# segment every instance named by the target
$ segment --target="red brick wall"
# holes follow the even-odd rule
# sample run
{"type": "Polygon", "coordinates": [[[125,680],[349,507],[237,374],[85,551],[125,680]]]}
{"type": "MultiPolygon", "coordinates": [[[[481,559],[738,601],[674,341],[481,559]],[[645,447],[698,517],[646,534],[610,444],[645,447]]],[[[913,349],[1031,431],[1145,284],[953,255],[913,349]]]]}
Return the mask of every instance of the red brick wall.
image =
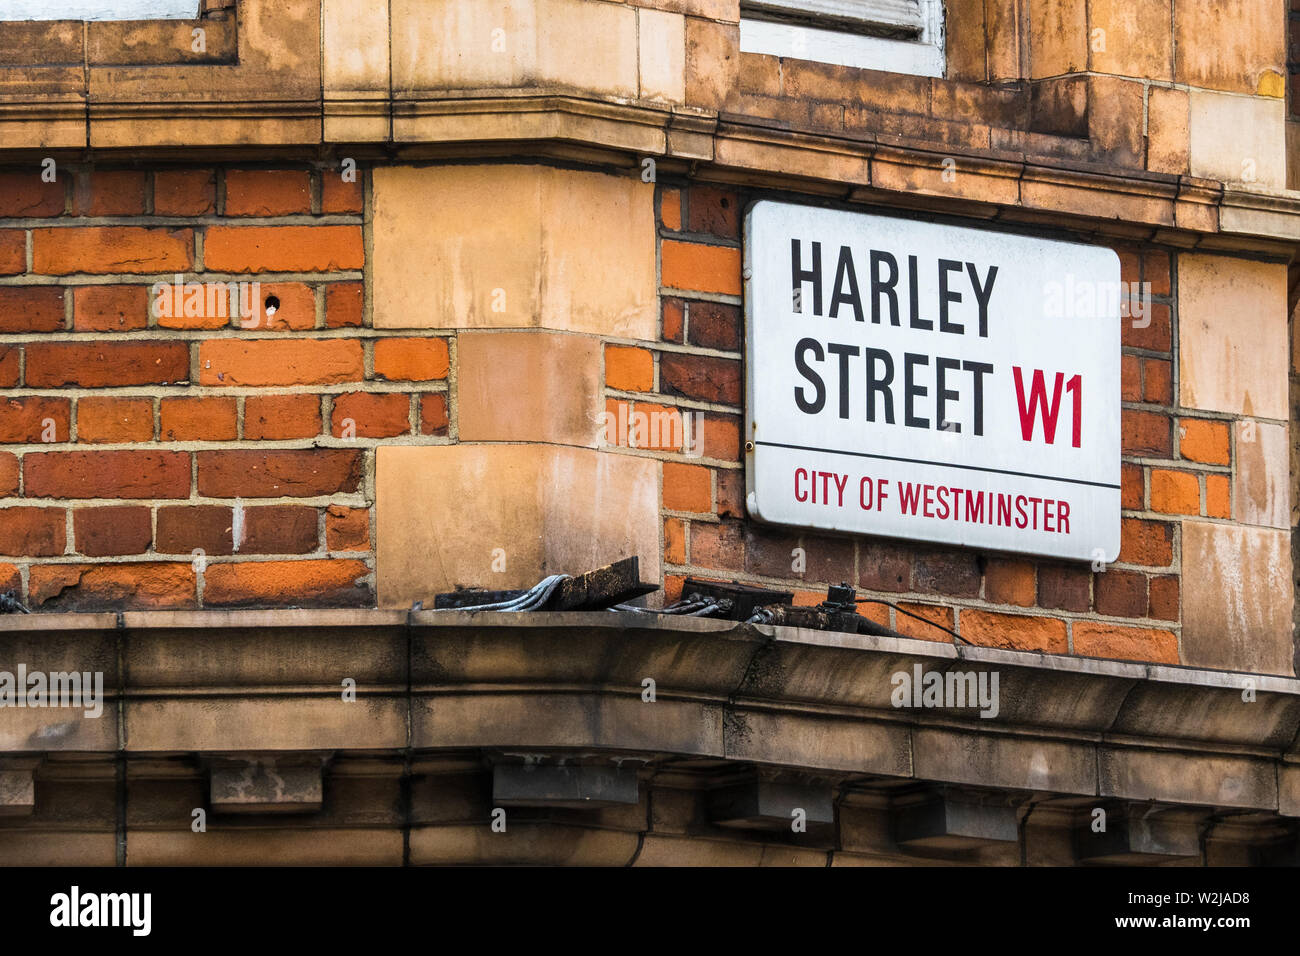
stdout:
{"type": "MultiPolygon", "coordinates": [[[[687,456],[681,447],[663,451],[664,554],[669,597],[676,596],[686,575],[764,583],[794,590],[800,604],[821,601],[827,585],[848,580],[868,596],[879,597],[955,630],[972,643],[1044,651],[1178,663],[1180,610],[1178,515],[1231,516],[1229,420],[1175,418],[1172,346],[1174,331],[1173,252],[1155,247],[1120,249],[1124,281],[1150,282],[1153,308],[1149,328],[1125,323],[1123,335],[1123,536],[1118,562],[1095,574],[1087,563],[1067,563],[965,549],[950,550],[889,540],[786,529],[747,520],[744,509],[742,361],[741,222],[746,204],[757,196],[712,187],[663,185],[659,190],[662,335],[659,343],[609,345],[606,352],[607,408],[674,408],[705,413],[703,457],[687,456]],[[807,570],[793,573],[795,548],[803,548],[807,570]]],[[[861,612],[903,633],[923,639],[952,640],[944,632],[880,605],[866,604],[861,612]]]]}
{"type": "Polygon", "coordinates": [[[336,168],[59,169],[56,183],[43,182],[36,166],[0,171],[0,590],[12,589],[35,610],[303,605],[373,605],[373,449],[379,441],[430,442],[447,440],[447,339],[374,332],[364,306],[364,175],[346,183],[336,168]],[[198,307],[170,317],[153,314],[150,286],[179,272],[187,282],[258,281],[262,305],[273,295],[280,308],[243,321],[198,307]]]}

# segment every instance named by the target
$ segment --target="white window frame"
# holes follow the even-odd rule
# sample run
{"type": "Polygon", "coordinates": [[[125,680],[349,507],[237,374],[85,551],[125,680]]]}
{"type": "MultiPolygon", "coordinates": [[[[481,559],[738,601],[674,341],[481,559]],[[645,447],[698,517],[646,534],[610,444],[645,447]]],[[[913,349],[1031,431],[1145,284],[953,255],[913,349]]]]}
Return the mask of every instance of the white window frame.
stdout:
{"type": "Polygon", "coordinates": [[[923,76],[942,77],[945,71],[944,0],[741,0],[740,51],[923,76]]]}
{"type": "Polygon", "coordinates": [[[200,0],[0,0],[0,21],[69,20],[92,21],[112,21],[166,19],[198,19],[200,15],[200,0]]]}

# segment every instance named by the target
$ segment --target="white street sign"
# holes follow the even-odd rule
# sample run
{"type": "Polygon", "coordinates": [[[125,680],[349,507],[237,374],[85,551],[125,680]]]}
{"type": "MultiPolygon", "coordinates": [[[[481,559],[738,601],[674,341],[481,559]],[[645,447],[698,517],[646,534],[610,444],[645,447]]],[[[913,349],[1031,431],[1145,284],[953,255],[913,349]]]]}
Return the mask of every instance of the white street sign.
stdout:
{"type": "Polygon", "coordinates": [[[1120,541],[1120,278],[1119,259],[1112,249],[889,217],[761,201],[749,209],[745,232],[746,385],[748,510],[760,520],[790,525],[1103,562],[1116,560],[1120,541]]]}

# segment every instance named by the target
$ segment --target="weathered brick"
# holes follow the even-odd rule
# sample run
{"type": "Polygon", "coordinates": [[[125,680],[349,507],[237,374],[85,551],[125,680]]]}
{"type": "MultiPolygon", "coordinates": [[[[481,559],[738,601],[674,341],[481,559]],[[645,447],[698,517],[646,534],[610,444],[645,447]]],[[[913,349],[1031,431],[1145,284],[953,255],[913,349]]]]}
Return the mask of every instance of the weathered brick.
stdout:
{"type": "Polygon", "coordinates": [[[1161,469],[1152,469],[1150,476],[1150,504],[1153,511],[1169,514],[1179,514],[1200,515],[1200,485],[1196,475],[1190,473],[1161,469]]]}
{"type": "Polygon", "coordinates": [[[1091,575],[1088,569],[1066,565],[1044,564],[1038,568],[1038,604],[1045,608],[1075,611],[1088,611],[1090,603],[1090,591],[1091,575]]]}
{"type": "Polygon", "coordinates": [[[259,216],[266,217],[310,213],[310,178],[306,170],[256,170],[230,169],[225,172],[226,195],[224,213],[228,216],[259,216]]]}
{"type": "Polygon", "coordinates": [[[131,170],[99,171],[83,172],[75,178],[73,194],[73,215],[84,216],[130,216],[143,215],[146,209],[147,173],[131,170]]]}
{"type": "Polygon", "coordinates": [[[1172,362],[1160,359],[1148,358],[1143,360],[1143,392],[1142,401],[1166,405],[1172,404],[1172,362]]]}
{"type": "Polygon", "coordinates": [[[913,565],[913,585],[915,590],[953,596],[974,597],[980,593],[981,573],[978,558],[970,553],[947,551],[922,551],[916,554],[913,565]]]}
{"type": "Polygon", "coordinates": [[[745,496],[745,484],[743,471],[735,469],[720,469],[715,472],[717,492],[717,515],[721,518],[745,518],[744,500],[745,496]]]}
{"type": "Polygon", "coordinates": [[[340,339],[210,339],[201,343],[199,353],[200,383],[206,385],[237,386],[263,386],[340,383],[361,380],[364,374],[362,348],[360,341],[340,339]]]}
{"type": "Polygon", "coordinates": [[[447,340],[442,338],[383,338],[374,343],[373,364],[375,379],[394,381],[432,381],[446,378],[449,370],[449,353],[447,340]]]}
{"type": "Polygon", "coordinates": [[[1144,508],[1145,489],[1144,480],[1144,469],[1139,465],[1124,463],[1121,467],[1121,505],[1123,509],[1140,510],[1144,508]]]}
{"type": "Polygon", "coordinates": [[[713,509],[711,473],[709,469],[701,466],[683,464],[674,462],[664,462],[663,467],[663,507],[668,510],[699,513],[711,513],[713,509]]]}
{"type": "Polygon", "coordinates": [[[310,437],[321,434],[321,414],[320,397],[313,395],[258,395],[245,399],[243,437],[252,440],[279,440],[310,437]]]}
{"type": "Polygon", "coordinates": [[[688,210],[688,229],[692,232],[705,233],[726,238],[739,239],[741,205],[737,193],[711,186],[692,186],[689,193],[688,210]]]}
{"type": "Polygon", "coordinates": [[[701,301],[689,303],[688,341],[693,345],[717,350],[736,351],[740,346],[741,315],[739,307],[718,303],[701,301]]]}
{"type": "Polygon", "coordinates": [[[160,401],[160,440],[169,441],[199,440],[203,441],[234,440],[237,433],[237,408],[234,398],[208,397],[168,397],[160,401]]]}
{"type": "Polygon", "coordinates": [[[1068,650],[1065,621],[1050,617],[1013,615],[964,608],[960,613],[959,631],[963,638],[974,644],[1018,650],[1064,653],[1068,650]]]}
{"type": "Polygon", "coordinates": [[[251,562],[209,565],[205,573],[204,605],[215,607],[258,606],[369,606],[375,601],[371,585],[358,582],[371,572],[362,561],[345,559],[251,562]]]}
{"type": "Polygon", "coordinates": [[[358,552],[370,550],[370,510],[366,508],[355,508],[339,505],[330,505],[326,512],[326,539],[328,551],[358,552]]]}
{"type": "Polygon", "coordinates": [[[152,440],[154,431],[153,414],[153,401],[145,398],[133,398],[83,397],[77,401],[77,441],[87,443],[143,442],[152,440]]]}
{"type": "Polygon", "coordinates": [[[357,491],[362,473],[362,456],[359,450],[318,448],[302,450],[229,450],[196,452],[199,494],[221,498],[291,497],[307,497],[357,491]]]}
{"type": "Polygon", "coordinates": [[[31,452],[23,456],[24,491],[27,497],[143,499],[188,497],[190,490],[190,457],[188,453],[156,450],[107,450],[103,451],[31,452]]]}
{"type": "Polygon", "coordinates": [[[81,565],[36,565],[31,568],[29,579],[29,600],[32,606],[51,611],[95,611],[137,609],[182,609],[196,606],[196,578],[190,563],[150,563],[81,565]]]}
{"type": "Polygon", "coordinates": [[[1074,653],[1084,656],[1112,659],[1146,661],[1168,664],[1179,664],[1177,637],[1173,632],[1161,629],[1130,627],[1104,622],[1078,621],[1073,624],[1074,653]]]}
{"type": "Polygon", "coordinates": [[[154,198],[154,211],[157,216],[198,216],[212,214],[215,210],[216,191],[215,172],[211,170],[161,170],[155,173],[154,198]]]}
{"type": "Polygon", "coordinates": [[[925,620],[918,620],[908,614],[898,613],[895,617],[893,629],[911,638],[940,642],[950,642],[952,637],[939,628],[946,628],[950,630],[954,629],[954,613],[953,608],[907,602],[899,602],[899,608],[925,620]]]}
{"type": "Polygon", "coordinates": [[[693,442],[700,439],[696,434],[697,422],[702,421],[702,452],[705,457],[729,461],[740,461],[740,451],[741,420],[737,417],[704,412],[702,419],[697,419],[693,414],[690,418],[692,433],[691,438],[693,442]]]}
{"type": "Polygon", "coordinates": [[[189,353],[187,344],[176,342],[127,341],[111,342],[34,343],[26,346],[26,383],[31,388],[49,388],[67,386],[98,387],[132,386],[186,382],[189,378],[189,353]]]}
{"type": "Polygon", "coordinates": [[[1111,616],[1137,618],[1145,617],[1147,610],[1147,577],[1139,572],[1109,569],[1095,576],[1095,608],[1097,613],[1111,616]]]}
{"type": "Polygon", "coordinates": [[[159,227],[115,226],[47,228],[33,230],[33,272],[46,275],[129,273],[134,274],[185,272],[193,266],[193,230],[159,227]]]}
{"type": "Polygon", "coordinates": [[[17,275],[26,272],[26,234],[24,230],[18,229],[5,229],[0,231],[0,275],[17,275]]]}
{"type": "Polygon", "coordinates": [[[1179,420],[1179,452],[1182,458],[1209,464],[1226,465],[1230,463],[1230,446],[1228,422],[1184,418],[1179,420]]]}
{"type": "Polygon", "coordinates": [[[19,489],[19,474],[20,470],[18,457],[12,453],[0,452],[0,495],[5,496],[16,495],[19,489]]]}
{"type": "Polygon", "coordinates": [[[280,329],[307,330],[315,328],[316,318],[315,290],[304,283],[261,283],[259,293],[259,300],[256,305],[256,318],[251,320],[241,320],[241,327],[259,329],[280,329]]]}
{"type": "Polygon", "coordinates": [[[1172,457],[1172,423],[1170,417],[1157,413],[1125,409],[1121,411],[1122,431],[1122,449],[1124,454],[1152,457],[1172,457]]]}
{"type": "Polygon", "coordinates": [[[335,396],[331,424],[331,433],[334,437],[353,438],[386,438],[408,433],[410,429],[410,401],[408,395],[397,393],[354,392],[335,396]]]}
{"type": "Polygon", "coordinates": [[[1169,352],[1171,347],[1171,312],[1169,304],[1148,303],[1149,312],[1140,317],[1136,316],[1122,318],[1122,345],[1129,347],[1147,349],[1163,352],[1169,352]]]}
{"type": "Polygon", "coordinates": [[[0,346],[0,387],[13,387],[19,385],[21,374],[20,361],[22,352],[19,346],[0,346]]]}
{"type": "Polygon", "coordinates": [[[152,541],[151,509],[143,506],[80,507],[73,512],[74,537],[76,552],[91,557],[141,554],[147,551],[152,541]]]}
{"type": "MultiPolygon", "coordinates": [[[[801,558],[797,552],[802,546],[798,533],[778,528],[749,524],[744,527],[744,567],[747,572],[778,578],[788,578],[802,575],[794,570],[797,560],[804,565],[806,575],[807,553],[805,549],[801,558]]],[[[693,524],[692,529],[702,526],[693,524]]]]}
{"type": "Polygon", "coordinates": [[[1172,561],[1173,526],[1169,523],[1124,517],[1121,521],[1121,547],[1119,562],[1154,567],[1167,567],[1172,561]]]}
{"type": "Polygon", "coordinates": [[[447,435],[449,426],[449,420],[447,398],[445,393],[423,394],[420,398],[420,433],[426,435],[447,435]]]}
{"type": "Polygon", "coordinates": [[[1033,606],[1036,599],[1036,579],[1034,563],[1027,561],[994,558],[989,561],[985,571],[985,599],[992,603],[1017,605],[1025,607],[1033,606]]]}
{"type": "Polygon", "coordinates": [[[1205,515],[1209,517],[1226,518],[1231,518],[1231,484],[1228,476],[1221,474],[1210,474],[1205,477],[1206,493],[1205,515]]]}
{"type": "Polygon", "coordinates": [[[340,214],[361,213],[363,209],[363,190],[361,181],[345,181],[338,170],[328,170],[321,173],[321,212],[325,214],[340,214]]]}
{"type": "Polygon", "coordinates": [[[627,391],[652,391],[654,382],[654,364],[653,353],[648,350],[634,347],[607,345],[604,350],[606,383],[611,388],[627,391]]]}
{"type": "Polygon", "coordinates": [[[910,590],[912,566],[912,553],[902,546],[884,541],[864,540],[859,545],[859,585],[869,590],[898,592],[910,590]]]}
{"type": "Polygon", "coordinates": [[[685,304],[683,300],[665,296],[662,301],[662,337],[664,341],[682,344],[685,316],[685,304]]]}
{"type": "Polygon", "coordinates": [[[361,327],[363,322],[364,285],[360,283],[332,283],[326,286],[326,326],[330,328],[361,327]]]}
{"type": "Polygon", "coordinates": [[[43,182],[41,168],[33,163],[29,171],[17,172],[0,172],[0,218],[28,218],[60,216],[65,210],[65,180],[61,179],[55,182],[43,182]]]}
{"type": "Polygon", "coordinates": [[[672,517],[664,519],[664,536],[663,555],[665,563],[675,565],[684,565],[686,561],[685,534],[686,522],[681,519],[672,517]]]}
{"type": "Polygon", "coordinates": [[[342,225],[316,226],[215,226],[208,229],[205,236],[204,257],[206,267],[211,270],[238,273],[271,271],[290,272],[325,272],[362,269],[364,262],[364,251],[360,226],[342,225]]]}
{"type": "Polygon", "coordinates": [[[65,541],[65,510],[60,508],[10,507],[0,509],[0,555],[37,557],[58,555],[64,553],[65,541]]]}
{"type": "Polygon", "coordinates": [[[109,332],[128,331],[146,328],[148,322],[149,306],[148,288],[143,286],[92,285],[77,287],[73,294],[73,326],[76,331],[109,332]]]}
{"type": "Polygon", "coordinates": [[[70,440],[70,418],[71,404],[69,399],[26,396],[0,400],[0,443],[12,443],[65,442],[70,440]]]}
{"type": "Polygon", "coordinates": [[[661,283],[668,288],[722,294],[741,295],[741,257],[739,248],[707,245],[664,240],[661,245],[661,283]]]}
{"type": "Polygon", "coordinates": [[[1178,621],[1180,617],[1180,579],[1174,575],[1153,576],[1149,583],[1149,616],[1156,619],[1172,621],[1178,621]]]}
{"type": "Polygon", "coordinates": [[[65,313],[63,289],[53,286],[0,286],[0,332],[49,332],[63,329],[65,313]]]}
{"type": "Polygon", "coordinates": [[[728,521],[717,524],[701,522],[691,522],[690,563],[696,567],[735,571],[744,569],[744,540],[740,523],[728,521]]]}
{"type": "Polygon", "coordinates": [[[665,352],[660,358],[661,391],[665,394],[674,395],[721,404],[738,405],[741,397],[741,364],[737,361],[718,357],[665,352]]]}

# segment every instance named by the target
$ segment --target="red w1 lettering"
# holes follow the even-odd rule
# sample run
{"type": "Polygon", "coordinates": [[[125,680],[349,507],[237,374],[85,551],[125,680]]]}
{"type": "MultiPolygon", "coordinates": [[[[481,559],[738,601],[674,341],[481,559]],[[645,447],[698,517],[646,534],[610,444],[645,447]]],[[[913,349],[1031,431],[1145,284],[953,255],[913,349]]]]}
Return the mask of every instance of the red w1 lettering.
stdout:
{"type": "MultiPolygon", "coordinates": [[[[1027,442],[1033,440],[1036,421],[1041,410],[1043,425],[1043,436],[1048,445],[1054,444],[1064,375],[1061,371],[1055,374],[1053,395],[1049,404],[1043,370],[1033,369],[1028,405],[1026,403],[1022,368],[1014,365],[1013,372],[1018,401],[1022,439],[1027,442]]],[[[1076,448],[1081,447],[1082,394],[1081,375],[1076,374],[1063,384],[1072,395],[1073,409],[1072,445],[1076,448]]]]}

